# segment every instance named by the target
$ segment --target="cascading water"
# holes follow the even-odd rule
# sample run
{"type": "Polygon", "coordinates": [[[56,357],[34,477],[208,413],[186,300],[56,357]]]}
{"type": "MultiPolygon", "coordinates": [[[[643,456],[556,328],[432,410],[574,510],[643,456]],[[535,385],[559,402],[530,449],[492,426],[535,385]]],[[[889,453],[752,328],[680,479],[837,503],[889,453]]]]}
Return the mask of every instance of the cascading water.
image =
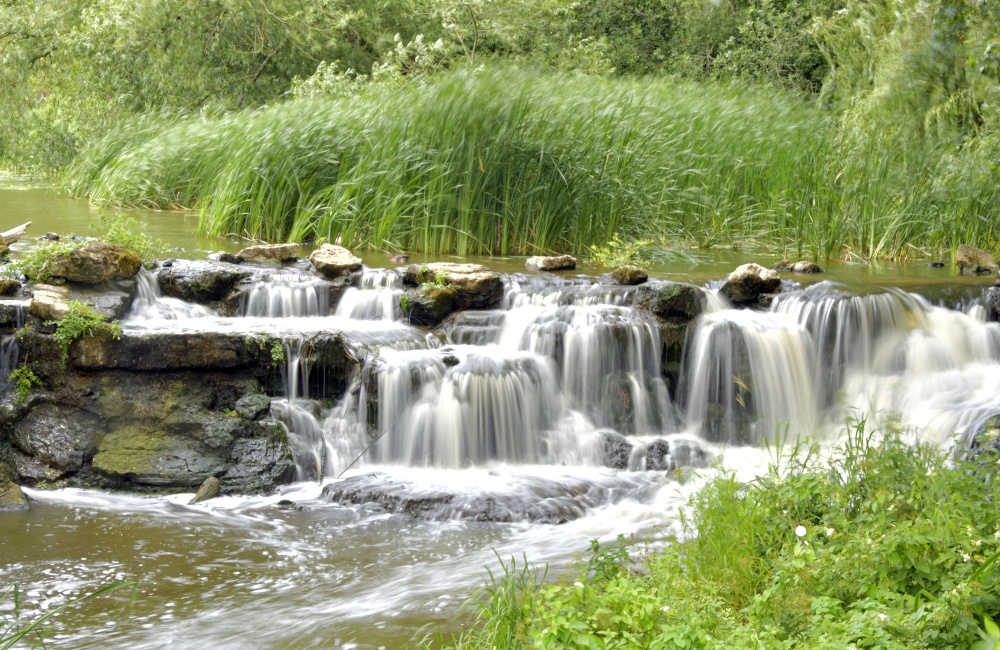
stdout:
{"type": "MultiPolygon", "coordinates": [[[[3,337],[0,341],[0,391],[5,392],[9,389],[9,375],[21,363],[20,352],[20,347],[15,333],[3,337]]],[[[15,332],[23,327],[25,322],[25,315],[28,305],[27,301],[6,301],[6,306],[13,310],[14,316],[15,332]]]]}
{"type": "Polygon", "coordinates": [[[346,318],[366,320],[383,320],[394,321],[400,314],[399,299],[403,292],[403,277],[397,270],[377,269],[365,269],[360,280],[360,286],[348,288],[337,305],[336,315],[346,318]]]}
{"type": "Polygon", "coordinates": [[[259,279],[245,292],[240,296],[239,312],[241,316],[271,318],[324,316],[330,314],[330,283],[310,276],[284,273],[273,275],[266,279],[259,279]]]}

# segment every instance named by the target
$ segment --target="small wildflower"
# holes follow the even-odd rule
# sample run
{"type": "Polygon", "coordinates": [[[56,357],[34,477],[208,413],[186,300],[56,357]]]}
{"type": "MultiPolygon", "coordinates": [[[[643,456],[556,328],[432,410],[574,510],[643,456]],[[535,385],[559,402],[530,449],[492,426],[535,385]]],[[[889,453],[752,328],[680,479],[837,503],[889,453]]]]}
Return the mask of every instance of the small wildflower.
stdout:
{"type": "Polygon", "coordinates": [[[584,584],[582,582],[578,581],[576,582],[574,582],[574,586],[578,588],[582,589],[584,588],[584,584]]]}
{"type": "Polygon", "coordinates": [[[807,531],[805,527],[800,525],[795,528],[795,532],[796,536],[801,537],[799,538],[804,537],[807,533],[807,531]]]}
{"type": "Polygon", "coordinates": [[[995,539],[1000,539],[1000,529],[998,529],[994,534],[995,539]]]}
{"type": "Polygon", "coordinates": [[[982,544],[982,540],[977,540],[973,543],[976,547],[980,547],[982,544]]]}
{"type": "Polygon", "coordinates": [[[877,617],[879,621],[884,622],[888,618],[886,614],[884,612],[878,614],[877,617]]]}
{"type": "Polygon", "coordinates": [[[970,562],[968,561],[972,558],[971,557],[969,554],[963,553],[962,556],[964,562],[970,562]]]}
{"type": "Polygon", "coordinates": [[[825,533],[828,538],[833,536],[834,532],[836,531],[832,528],[826,528],[825,533]]]}
{"type": "Polygon", "coordinates": [[[671,608],[667,605],[665,605],[660,608],[660,610],[663,612],[668,612],[670,609],[671,608]]]}

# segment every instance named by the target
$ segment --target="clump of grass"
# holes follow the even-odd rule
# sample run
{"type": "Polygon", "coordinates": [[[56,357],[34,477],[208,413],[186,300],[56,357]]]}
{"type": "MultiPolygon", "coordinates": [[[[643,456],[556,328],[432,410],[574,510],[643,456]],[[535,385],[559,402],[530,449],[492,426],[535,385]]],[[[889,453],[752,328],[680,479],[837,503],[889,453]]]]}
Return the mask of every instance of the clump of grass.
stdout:
{"type": "MultiPolygon", "coordinates": [[[[1000,492],[994,457],[971,464],[953,459],[935,447],[907,444],[898,432],[872,433],[860,422],[830,458],[822,458],[815,448],[798,448],[794,454],[775,462],[766,474],[747,484],[728,474],[710,481],[692,500],[683,523],[684,532],[660,550],[595,545],[594,559],[577,574],[555,584],[528,587],[519,619],[502,625],[519,630],[524,648],[697,648],[701,647],[810,648],[934,648],[991,647],[1000,639],[995,623],[1000,613],[1000,514],[995,508],[1000,492]],[[636,571],[629,565],[638,556],[636,571]]],[[[490,644],[467,635],[451,647],[490,648],[490,644]]]]}

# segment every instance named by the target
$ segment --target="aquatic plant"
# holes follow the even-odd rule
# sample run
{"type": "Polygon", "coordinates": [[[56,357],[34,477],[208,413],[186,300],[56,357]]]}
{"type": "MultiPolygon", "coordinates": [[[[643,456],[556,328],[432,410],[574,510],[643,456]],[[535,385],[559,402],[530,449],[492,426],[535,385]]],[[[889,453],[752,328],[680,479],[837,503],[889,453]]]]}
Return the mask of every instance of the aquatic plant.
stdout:
{"type": "MultiPolygon", "coordinates": [[[[729,473],[712,479],[694,496],[682,520],[683,532],[657,551],[632,544],[630,553],[623,553],[622,540],[613,546],[597,545],[591,562],[554,585],[521,584],[520,617],[487,608],[487,623],[518,631],[523,645],[538,648],[671,648],[684,647],[841,648],[845,647],[916,648],[994,647],[1000,636],[994,623],[1000,610],[1000,515],[994,505],[1000,494],[995,452],[976,461],[956,461],[935,447],[908,444],[899,432],[872,432],[862,420],[833,454],[821,455],[817,447],[800,445],[775,460],[766,474],[746,484],[729,473]]],[[[490,648],[489,640],[470,632],[446,647],[490,648]]]]}
{"type": "Polygon", "coordinates": [[[121,336],[121,326],[116,322],[109,322],[88,304],[80,301],[72,300],[69,304],[68,311],[62,319],[53,323],[56,327],[53,337],[60,346],[64,359],[68,354],[69,349],[73,342],[79,339],[106,333],[112,338],[117,339],[121,336]]]}

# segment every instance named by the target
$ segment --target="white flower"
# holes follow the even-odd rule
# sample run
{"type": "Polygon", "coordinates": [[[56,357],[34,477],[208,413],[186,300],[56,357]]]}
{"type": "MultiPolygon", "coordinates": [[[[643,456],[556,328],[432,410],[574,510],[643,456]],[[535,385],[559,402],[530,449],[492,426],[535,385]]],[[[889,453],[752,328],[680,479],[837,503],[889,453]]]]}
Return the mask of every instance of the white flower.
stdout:
{"type": "Polygon", "coordinates": [[[668,612],[670,609],[671,608],[667,605],[665,605],[660,608],[660,610],[663,612],[668,612]]]}
{"type": "Polygon", "coordinates": [[[582,589],[584,588],[584,584],[582,582],[578,581],[574,583],[575,588],[576,587],[582,589]]]}
{"type": "Polygon", "coordinates": [[[968,554],[963,553],[962,556],[964,562],[968,562],[971,558],[972,557],[968,554]]]}
{"type": "Polygon", "coordinates": [[[878,620],[884,622],[888,618],[886,614],[883,612],[884,613],[879,613],[877,616],[878,620]]]}
{"type": "Polygon", "coordinates": [[[796,536],[801,537],[799,538],[804,537],[807,533],[807,531],[805,527],[800,525],[795,528],[795,532],[796,536]]]}
{"type": "Polygon", "coordinates": [[[827,537],[832,537],[835,532],[836,531],[832,528],[826,528],[825,533],[827,537]]]}
{"type": "Polygon", "coordinates": [[[1000,529],[998,529],[994,534],[995,539],[1000,539],[1000,529]]]}

